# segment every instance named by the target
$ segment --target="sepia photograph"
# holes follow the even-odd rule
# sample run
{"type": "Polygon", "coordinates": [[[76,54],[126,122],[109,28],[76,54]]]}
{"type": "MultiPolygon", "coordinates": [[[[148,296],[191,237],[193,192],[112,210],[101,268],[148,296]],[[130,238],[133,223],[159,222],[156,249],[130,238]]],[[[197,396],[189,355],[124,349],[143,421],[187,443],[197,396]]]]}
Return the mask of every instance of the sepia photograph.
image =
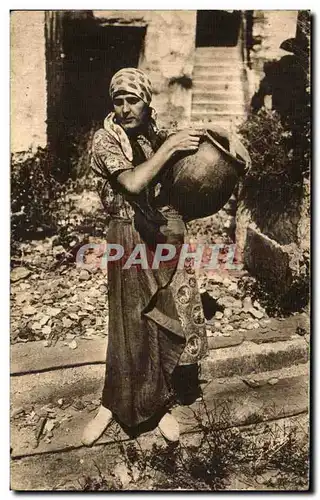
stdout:
{"type": "Polygon", "coordinates": [[[10,10],[10,404],[10,490],[28,492],[158,491],[215,492],[310,492],[310,382],[311,68],[311,30],[314,13],[308,10],[10,10]]]}

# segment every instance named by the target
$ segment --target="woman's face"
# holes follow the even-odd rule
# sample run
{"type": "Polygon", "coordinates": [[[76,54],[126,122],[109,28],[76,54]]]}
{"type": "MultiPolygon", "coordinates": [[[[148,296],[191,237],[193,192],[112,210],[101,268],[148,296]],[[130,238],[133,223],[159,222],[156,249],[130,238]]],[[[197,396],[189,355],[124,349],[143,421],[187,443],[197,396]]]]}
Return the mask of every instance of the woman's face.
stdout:
{"type": "Polygon", "coordinates": [[[125,130],[129,132],[139,127],[145,123],[149,116],[148,109],[149,111],[149,106],[137,96],[133,94],[123,92],[116,95],[113,99],[113,104],[116,117],[117,121],[125,130]]]}

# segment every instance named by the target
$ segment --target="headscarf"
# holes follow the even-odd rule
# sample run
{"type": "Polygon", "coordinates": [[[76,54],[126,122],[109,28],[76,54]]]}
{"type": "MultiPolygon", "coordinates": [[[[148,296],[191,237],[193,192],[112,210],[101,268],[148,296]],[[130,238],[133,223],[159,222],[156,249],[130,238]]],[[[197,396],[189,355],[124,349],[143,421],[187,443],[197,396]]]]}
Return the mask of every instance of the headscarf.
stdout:
{"type": "Polygon", "coordinates": [[[114,98],[114,95],[120,91],[124,91],[135,95],[141,99],[148,105],[150,104],[152,96],[152,87],[151,83],[149,79],[141,70],[134,68],[123,68],[116,73],[113,77],[110,84],[109,92],[112,99],[114,98]]]}
{"type": "MultiPolygon", "coordinates": [[[[134,68],[124,68],[115,73],[110,84],[109,91],[110,97],[113,98],[117,92],[124,91],[135,95],[141,99],[148,105],[150,104],[152,96],[152,86],[149,79],[141,70],[134,68]]],[[[133,151],[128,137],[123,128],[115,122],[115,112],[110,112],[104,121],[104,128],[120,145],[124,155],[131,163],[133,160],[133,151]]],[[[156,120],[156,111],[151,107],[151,114],[150,123],[154,130],[156,129],[155,118],[156,120]]]]}

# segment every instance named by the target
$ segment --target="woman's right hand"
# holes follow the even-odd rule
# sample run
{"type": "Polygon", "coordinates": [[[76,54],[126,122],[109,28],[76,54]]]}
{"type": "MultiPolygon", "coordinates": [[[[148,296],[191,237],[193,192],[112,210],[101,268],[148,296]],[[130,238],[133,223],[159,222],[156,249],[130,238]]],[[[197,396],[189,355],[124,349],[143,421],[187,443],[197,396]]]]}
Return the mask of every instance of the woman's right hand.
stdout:
{"type": "Polygon", "coordinates": [[[181,151],[194,151],[198,150],[200,138],[203,134],[201,131],[197,131],[190,129],[185,129],[171,135],[169,137],[163,144],[169,150],[170,156],[176,152],[181,151]]]}

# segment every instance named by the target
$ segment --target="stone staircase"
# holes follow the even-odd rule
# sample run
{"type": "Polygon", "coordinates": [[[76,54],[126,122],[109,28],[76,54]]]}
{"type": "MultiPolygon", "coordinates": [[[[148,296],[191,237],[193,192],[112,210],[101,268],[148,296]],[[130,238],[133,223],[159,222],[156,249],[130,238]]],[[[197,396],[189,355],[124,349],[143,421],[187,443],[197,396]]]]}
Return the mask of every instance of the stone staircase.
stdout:
{"type": "MultiPolygon", "coordinates": [[[[11,488],[15,490],[65,490],[74,489],[82,477],[96,474],[96,467],[113,469],[120,458],[119,445],[128,446],[132,440],[117,424],[113,424],[91,449],[84,448],[80,440],[83,428],[92,417],[99,403],[104,377],[107,338],[96,337],[91,339],[79,339],[77,349],[71,350],[67,342],[59,341],[55,346],[47,347],[42,341],[14,344],[11,349],[11,488]]],[[[216,413],[218,429],[220,420],[219,408],[228,407],[228,419],[230,428],[236,426],[244,430],[264,423],[284,425],[291,421],[298,422],[305,430],[308,425],[309,365],[308,361],[309,337],[308,333],[303,337],[296,332],[305,320],[304,315],[297,315],[283,321],[272,318],[266,327],[243,332],[235,331],[228,336],[213,337],[208,330],[209,355],[201,363],[200,382],[208,411],[216,413]]],[[[194,417],[194,412],[201,412],[202,402],[197,401],[189,406],[176,406],[173,411],[180,424],[182,442],[196,438],[200,425],[194,417]]],[[[142,449],[150,448],[154,442],[165,442],[156,429],[141,435],[138,439],[142,449]]]]}
{"type": "Polygon", "coordinates": [[[193,86],[191,120],[194,126],[207,126],[214,123],[224,128],[229,129],[232,123],[235,126],[245,118],[244,82],[244,66],[240,49],[237,45],[236,47],[198,47],[195,52],[195,61],[193,75],[193,86]]]}

